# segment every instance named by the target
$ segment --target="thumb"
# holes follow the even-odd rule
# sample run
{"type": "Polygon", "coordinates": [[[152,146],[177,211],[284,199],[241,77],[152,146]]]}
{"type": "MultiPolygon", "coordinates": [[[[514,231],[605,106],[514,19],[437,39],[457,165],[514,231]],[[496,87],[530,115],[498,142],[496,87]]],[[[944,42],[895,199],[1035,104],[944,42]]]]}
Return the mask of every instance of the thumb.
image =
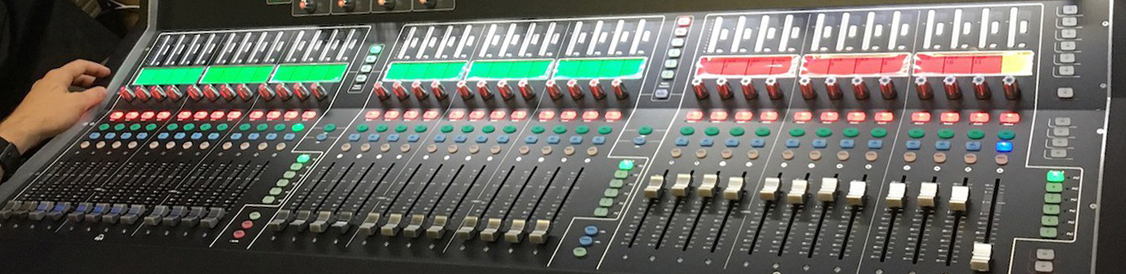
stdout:
{"type": "Polygon", "coordinates": [[[101,102],[107,95],[108,91],[105,87],[94,87],[78,93],[77,95],[84,104],[85,109],[89,109],[101,102]]]}

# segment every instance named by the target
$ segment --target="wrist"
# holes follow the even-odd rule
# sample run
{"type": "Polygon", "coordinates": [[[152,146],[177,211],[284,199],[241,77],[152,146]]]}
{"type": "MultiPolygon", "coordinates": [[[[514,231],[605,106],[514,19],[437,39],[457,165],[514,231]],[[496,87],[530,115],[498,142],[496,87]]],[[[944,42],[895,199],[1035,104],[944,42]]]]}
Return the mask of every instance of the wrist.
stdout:
{"type": "Polygon", "coordinates": [[[0,137],[12,144],[16,146],[21,155],[23,154],[40,143],[41,139],[40,135],[28,130],[29,127],[13,121],[6,120],[0,124],[0,137]]]}

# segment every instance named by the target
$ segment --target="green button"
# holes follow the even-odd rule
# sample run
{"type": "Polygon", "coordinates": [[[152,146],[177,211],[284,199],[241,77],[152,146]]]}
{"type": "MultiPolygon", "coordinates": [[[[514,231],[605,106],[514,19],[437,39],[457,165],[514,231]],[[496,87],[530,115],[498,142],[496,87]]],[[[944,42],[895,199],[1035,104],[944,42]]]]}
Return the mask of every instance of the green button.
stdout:
{"type": "Polygon", "coordinates": [[[881,128],[875,128],[870,131],[871,136],[875,138],[882,138],[887,136],[889,132],[885,129],[881,128]]]}
{"type": "Polygon", "coordinates": [[[304,165],[301,163],[294,163],[288,168],[291,170],[297,171],[298,170],[302,169],[304,165]]]}
{"type": "Polygon", "coordinates": [[[251,220],[259,220],[262,216],[262,214],[261,213],[257,211],[254,211],[249,214],[250,221],[251,220]]]}
{"type": "Polygon", "coordinates": [[[765,127],[760,127],[755,129],[755,135],[761,137],[769,136],[771,134],[771,130],[769,128],[765,127]]]}
{"type": "Polygon", "coordinates": [[[979,129],[972,129],[968,131],[967,132],[967,137],[974,140],[978,140],[984,138],[985,134],[985,132],[979,129]]]}
{"type": "Polygon", "coordinates": [[[377,45],[372,45],[369,49],[369,53],[375,55],[381,54],[384,48],[384,45],[380,44],[375,44],[377,45]]]}
{"type": "Polygon", "coordinates": [[[272,188],[269,190],[269,194],[275,196],[280,195],[283,190],[280,188],[274,187],[276,188],[272,188]]]}
{"type": "Polygon", "coordinates": [[[504,133],[508,133],[509,134],[514,133],[517,129],[517,127],[513,125],[508,125],[504,127],[503,126],[502,130],[504,133]]]}
{"type": "Polygon", "coordinates": [[[224,131],[228,129],[229,127],[229,125],[225,124],[219,124],[216,126],[216,130],[220,131],[224,131]]]}
{"type": "Polygon", "coordinates": [[[1058,226],[1059,222],[1059,217],[1055,216],[1042,216],[1041,221],[1042,226],[1051,227],[1053,227],[1058,226]]]}
{"type": "Polygon", "coordinates": [[[428,127],[425,125],[421,124],[414,126],[414,131],[417,133],[422,133],[428,130],[428,127]]]}
{"type": "Polygon", "coordinates": [[[851,128],[845,128],[842,132],[842,134],[846,137],[852,138],[855,137],[859,136],[860,132],[858,128],[849,127],[851,128]]]}
{"type": "Polygon", "coordinates": [[[602,207],[609,207],[613,206],[614,202],[614,200],[610,198],[600,198],[599,202],[599,206],[602,207]]]}
{"type": "Polygon", "coordinates": [[[441,132],[445,133],[449,133],[453,131],[454,129],[455,128],[451,125],[443,125],[440,129],[441,132]]]}
{"type": "Polygon", "coordinates": [[[1047,204],[1058,204],[1062,202],[1062,195],[1057,193],[1046,193],[1044,196],[1044,202],[1047,204]]]}
{"type": "Polygon", "coordinates": [[[408,126],[400,124],[401,125],[398,125],[394,128],[395,132],[401,133],[406,131],[408,130],[408,126]]]}
{"type": "Polygon", "coordinates": [[[730,135],[738,137],[739,136],[743,136],[746,132],[746,130],[744,128],[740,127],[734,127],[729,130],[729,133],[730,135]]]}
{"type": "Polygon", "coordinates": [[[832,130],[828,128],[820,128],[815,131],[815,134],[820,137],[828,137],[832,135],[832,130]]]}
{"type": "Polygon", "coordinates": [[[581,135],[582,134],[584,134],[589,133],[590,129],[589,126],[583,125],[581,125],[576,127],[575,132],[581,135]]]}
{"type": "Polygon", "coordinates": [[[98,130],[104,131],[107,130],[108,130],[112,127],[108,124],[102,124],[98,126],[98,130]]]}
{"type": "Polygon", "coordinates": [[[311,160],[311,156],[307,154],[302,154],[297,157],[296,162],[299,163],[303,164],[308,162],[311,160]]]}
{"type": "Polygon", "coordinates": [[[485,125],[487,126],[482,127],[482,132],[487,133],[491,133],[495,132],[496,129],[495,126],[489,125],[485,125]]]}
{"type": "MultiPolygon", "coordinates": [[[[285,130],[286,128],[285,124],[278,124],[273,127],[274,131],[276,131],[280,132],[285,130]]],[[[303,124],[300,128],[304,128],[303,124]]],[[[296,126],[296,125],[297,124],[293,125],[296,126]]]]}
{"type": "Polygon", "coordinates": [[[540,125],[536,125],[531,128],[532,133],[536,134],[540,134],[544,132],[545,130],[545,128],[544,127],[540,125]]]}
{"type": "Polygon", "coordinates": [[[288,171],[284,172],[282,177],[285,179],[293,179],[296,175],[296,173],[292,171],[288,171]]]}
{"type": "Polygon", "coordinates": [[[715,136],[719,134],[720,132],[720,130],[716,127],[709,127],[705,129],[705,134],[708,136],[715,136]]]}
{"type": "Polygon", "coordinates": [[[648,135],[652,133],[653,132],[653,128],[649,126],[643,126],[639,128],[638,132],[642,135],[648,135]]]}
{"type": "Polygon", "coordinates": [[[956,134],[954,130],[946,128],[937,131],[937,134],[939,138],[945,139],[949,139],[953,138],[956,134]]]}
{"type": "Polygon", "coordinates": [[[389,128],[387,124],[379,124],[375,126],[375,130],[378,132],[384,132],[388,130],[389,128]]]}
{"type": "Polygon", "coordinates": [[[337,128],[337,126],[335,124],[331,123],[324,125],[323,130],[326,132],[331,132],[336,130],[337,128]]]}
{"type": "Polygon", "coordinates": [[[1040,235],[1042,238],[1046,238],[1053,239],[1057,237],[1058,233],[1057,229],[1053,227],[1042,227],[1040,230],[1040,235]]]}
{"type": "Polygon", "coordinates": [[[1059,193],[1063,191],[1063,185],[1058,183],[1049,183],[1045,185],[1046,191],[1049,193],[1059,193]]]}
{"type": "MultiPolygon", "coordinates": [[[[597,217],[606,217],[608,214],[609,209],[604,207],[600,207],[595,209],[594,214],[597,217]]],[[[585,249],[583,249],[584,251],[584,257],[585,255],[585,249]]]]}
{"type": "MultiPolygon", "coordinates": [[[[582,258],[586,256],[587,254],[587,249],[583,247],[577,247],[573,249],[573,255],[577,258],[582,258]]],[[[597,214],[597,209],[596,211],[596,216],[597,214]]],[[[605,214],[601,215],[604,216],[605,216],[605,214]]]]}
{"type": "Polygon", "coordinates": [[[615,179],[626,179],[629,175],[628,171],[622,170],[616,170],[613,175],[615,179]]]}
{"type": "Polygon", "coordinates": [[[475,127],[471,125],[466,125],[461,127],[461,132],[466,133],[470,133],[474,131],[475,129],[475,127]]]}
{"type": "Polygon", "coordinates": [[[1060,206],[1058,205],[1044,205],[1043,208],[1043,214],[1048,215],[1059,215],[1060,211],[1060,206]]]}
{"type": "Polygon", "coordinates": [[[1051,170],[1047,172],[1046,176],[1046,180],[1051,183],[1062,183],[1065,179],[1065,175],[1064,171],[1056,170],[1051,170]]]}
{"type": "Polygon", "coordinates": [[[247,131],[251,129],[252,127],[251,125],[247,124],[241,124],[240,126],[239,124],[238,130],[243,131],[247,131]]]}
{"type": "Polygon", "coordinates": [[[695,130],[693,127],[690,127],[686,126],[681,128],[680,129],[680,133],[683,135],[688,136],[694,134],[695,130]]]}
{"type": "Polygon", "coordinates": [[[801,128],[794,128],[789,130],[789,134],[793,137],[800,137],[805,135],[805,130],[801,128]]]}
{"type": "Polygon", "coordinates": [[[286,179],[280,179],[276,182],[276,186],[279,187],[284,187],[288,186],[291,182],[290,180],[286,179]]]}
{"type": "Polygon", "coordinates": [[[609,182],[609,186],[612,188],[622,188],[624,185],[624,180],[618,179],[613,179],[609,182]]]}
{"type": "Polygon", "coordinates": [[[132,131],[136,131],[140,130],[142,126],[139,124],[132,124],[134,125],[130,125],[129,129],[132,131]]]}
{"type": "Polygon", "coordinates": [[[193,124],[186,124],[182,126],[183,130],[188,131],[192,131],[197,127],[193,124]]]}
{"type": "Polygon", "coordinates": [[[613,129],[609,126],[602,126],[598,128],[598,132],[599,134],[604,135],[612,133],[613,129]]]}
{"type": "Polygon", "coordinates": [[[1006,129],[999,131],[997,137],[1003,140],[1010,140],[1015,139],[1016,135],[1014,131],[1007,129],[1006,129]]]}
{"type": "Polygon", "coordinates": [[[304,130],[306,126],[301,123],[296,123],[291,126],[291,130],[294,132],[300,132],[304,130]]]}
{"type": "Polygon", "coordinates": [[[256,128],[256,130],[262,132],[260,131],[265,131],[269,129],[269,126],[266,124],[259,124],[256,128]]]}
{"type": "Polygon", "coordinates": [[[553,127],[552,131],[557,134],[562,134],[567,132],[567,130],[566,126],[561,125],[557,125],[553,127]]]}
{"type": "Polygon", "coordinates": [[[635,166],[634,161],[630,160],[623,160],[619,162],[618,168],[621,170],[632,170],[635,166]]]}
{"type": "Polygon", "coordinates": [[[123,124],[116,124],[113,129],[116,131],[119,131],[124,129],[127,127],[123,124]]]}
{"type": "Polygon", "coordinates": [[[145,125],[145,130],[148,131],[152,131],[157,129],[158,127],[158,125],[152,123],[145,125]]]}
{"type": "Polygon", "coordinates": [[[925,137],[926,133],[924,129],[918,128],[913,128],[908,131],[909,137],[914,138],[912,139],[917,139],[925,137]]]}
{"type": "Polygon", "coordinates": [[[265,196],[264,198],[263,196],[262,203],[265,204],[271,204],[275,202],[276,198],[273,196],[265,196]]]}
{"type": "Polygon", "coordinates": [[[209,131],[212,127],[213,126],[208,123],[204,123],[199,126],[199,129],[202,131],[209,131]]]}
{"type": "Polygon", "coordinates": [[[609,188],[604,191],[604,197],[609,198],[615,198],[618,196],[619,192],[617,189],[609,188]]]}
{"type": "Polygon", "coordinates": [[[167,131],[174,131],[178,129],[178,124],[172,123],[171,123],[167,125],[166,128],[167,131]]]}
{"type": "Polygon", "coordinates": [[[368,129],[369,131],[369,125],[365,124],[360,124],[356,126],[356,131],[362,133],[367,131],[368,129]]]}

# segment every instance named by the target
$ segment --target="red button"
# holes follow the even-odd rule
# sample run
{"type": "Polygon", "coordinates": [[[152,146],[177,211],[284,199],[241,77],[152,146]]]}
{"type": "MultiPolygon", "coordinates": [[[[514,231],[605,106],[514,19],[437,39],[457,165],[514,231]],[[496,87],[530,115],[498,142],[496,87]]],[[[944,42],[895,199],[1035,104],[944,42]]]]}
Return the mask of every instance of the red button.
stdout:
{"type": "Polygon", "coordinates": [[[1001,114],[1000,119],[1001,123],[1007,125],[1011,125],[1019,123],[1021,119],[1019,113],[1013,112],[1006,112],[1001,114]]]}
{"type": "Polygon", "coordinates": [[[831,123],[835,122],[839,120],[839,115],[837,112],[833,112],[829,111],[831,112],[822,112],[820,115],[820,119],[822,123],[831,123]]]}
{"type": "Polygon", "coordinates": [[[242,112],[238,110],[233,110],[229,112],[228,113],[226,119],[229,121],[234,121],[239,120],[242,116],[242,112]]]}
{"type": "Polygon", "coordinates": [[[866,120],[866,113],[857,111],[853,111],[846,114],[846,120],[850,123],[858,123],[862,122],[866,120]]]}
{"type": "Polygon", "coordinates": [[[210,120],[215,121],[222,119],[226,116],[226,113],[223,111],[213,111],[209,116],[210,120]]]}
{"type": "Polygon", "coordinates": [[[109,118],[112,121],[117,121],[121,120],[125,116],[124,112],[119,111],[115,111],[110,113],[109,118]]]}
{"type": "Polygon", "coordinates": [[[234,232],[233,231],[232,237],[237,240],[242,239],[246,236],[246,232],[242,230],[238,230],[234,232]]]}
{"type": "Polygon", "coordinates": [[[317,112],[315,111],[309,110],[302,112],[302,120],[308,121],[309,120],[315,119],[317,116],[317,112]]]}
{"type": "Polygon", "coordinates": [[[564,110],[566,111],[561,112],[560,117],[561,121],[566,122],[572,121],[573,120],[578,117],[578,115],[577,111],[571,110],[564,110]]]}
{"type": "Polygon", "coordinates": [[[548,110],[544,110],[539,114],[538,118],[541,122],[550,121],[554,119],[556,115],[554,111],[548,110]]]}
{"type": "Polygon", "coordinates": [[[605,117],[606,122],[614,122],[618,120],[622,117],[622,113],[619,111],[615,110],[611,110],[606,112],[605,117]]]}
{"type": "Polygon", "coordinates": [[[271,110],[273,111],[269,111],[266,115],[266,119],[269,121],[277,120],[277,119],[281,118],[281,116],[282,114],[280,110],[271,110]]]}
{"type": "Polygon", "coordinates": [[[256,121],[261,119],[263,118],[265,114],[263,111],[259,110],[252,110],[249,115],[249,119],[252,121],[256,121]]]}
{"type": "Polygon", "coordinates": [[[464,110],[459,109],[450,111],[449,118],[450,121],[458,121],[464,119],[466,113],[464,110]]]}
{"type": "Polygon", "coordinates": [[[479,121],[484,119],[486,115],[486,114],[485,110],[474,110],[469,113],[469,120],[472,121],[479,121]]]}
{"type": "Polygon", "coordinates": [[[178,113],[177,118],[177,119],[182,121],[191,119],[192,116],[192,112],[190,111],[182,111],[178,113]]]}
{"type": "Polygon", "coordinates": [[[198,111],[196,112],[195,112],[192,118],[193,120],[198,121],[205,120],[209,116],[209,112],[205,111],[198,111]]]}
{"type": "Polygon", "coordinates": [[[808,111],[799,111],[794,113],[794,121],[798,123],[804,123],[808,122],[812,120],[812,113],[808,111]]]}
{"type": "Polygon", "coordinates": [[[876,113],[875,112],[874,119],[877,123],[884,124],[888,123],[894,120],[894,115],[892,112],[888,111],[880,111],[876,113]]]}
{"type": "Polygon", "coordinates": [[[154,118],[155,117],[155,113],[152,111],[145,111],[141,113],[140,118],[143,121],[148,121],[154,118]]]}
{"type": "Polygon", "coordinates": [[[168,111],[161,111],[156,114],[156,119],[159,121],[164,121],[170,118],[171,117],[171,113],[168,111]]]}
{"type": "Polygon", "coordinates": [[[125,114],[125,120],[127,121],[131,121],[135,120],[140,116],[139,112],[134,111],[130,111],[125,114]]]}
{"type": "Polygon", "coordinates": [[[712,122],[721,122],[725,121],[728,117],[728,113],[725,111],[720,110],[722,111],[714,111],[709,114],[709,120],[712,122]]]}
{"type": "Polygon", "coordinates": [[[241,228],[245,230],[249,230],[249,229],[253,228],[254,224],[253,221],[248,220],[241,223],[241,228]]]}
{"type": "Polygon", "coordinates": [[[971,123],[976,124],[983,124],[988,123],[990,119],[990,115],[989,113],[981,112],[974,112],[976,113],[971,113],[969,119],[971,123]]]}
{"type": "Polygon", "coordinates": [[[956,112],[945,112],[940,115],[940,122],[948,124],[957,123],[960,119],[960,114],[956,112]]]}
{"type": "Polygon", "coordinates": [[[367,121],[371,121],[379,118],[381,113],[379,110],[371,110],[365,113],[365,120],[367,121]]]}
{"type": "Polygon", "coordinates": [[[693,110],[686,113],[686,120],[689,122],[696,122],[702,120],[704,115],[702,111],[693,110]]]}
{"type": "Polygon", "coordinates": [[[749,111],[737,111],[735,115],[735,121],[741,123],[750,122],[753,118],[753,113],[749,111]]]}
{"type": "Polygon", "coordinates": [[[584,112],[582,115],[582,118],[584,122],[591,122],[599,118],[600,114],[598,111],[590,110],[584,112]]]}
{"type": "Polygon", "coordinates": [[[439,110],[435,110],[431,109],[433,110],[428,110],[424,112],[422,117],[424,121],[431,121],[437,118],[440,114],[439,110]]]}
{"type": "Polygon", "coordinates": [[[397,110],[389,110],[385,112],[383,116],[385,121],[397,120],[400,116],[401,113],[397,110]]]}
{"type": "Polygon", "coordinates": [[[525,110],[517,110],[512,113],[510,117],[512,121],[522,121],[527,118],[528,114],[529,113],[525,110]]]}
{"type": "Polygon", "coordinates": [[[931,119],[931,114],[928,112],[916,112],[912,114],[911,118],[913,123],[921,124],[924,123],[928,123],[931,119]]]}
{"type": "Polygon", "coordinates": [[[299,112],[296,110],[290,110],[285,112],[283,118],[285,119],[283,120],[289,121],[297,119],[299,116],[299,112]]]}
{"type": "Polygon", "coordinates": [[[417,119],[420,115],[419,111],[417,110],[409,110],[404,112],[403,117],[404,121],[412,121],[417,119]]]}
{"type": "Polygon", "coordinates": [[[778,113],[774,111],[766,111],[761,113],[760,114],[760,120],[763,122],[772,122],[777,120],[778,118],[778,113]]]}
{"type": "Polygon", "coordinates": [[[499,121],[504,119],[507,115],[507,113],[503,110],[495,110],[489,114],[491,115],[489,116],[491,121],[499,121]]]}

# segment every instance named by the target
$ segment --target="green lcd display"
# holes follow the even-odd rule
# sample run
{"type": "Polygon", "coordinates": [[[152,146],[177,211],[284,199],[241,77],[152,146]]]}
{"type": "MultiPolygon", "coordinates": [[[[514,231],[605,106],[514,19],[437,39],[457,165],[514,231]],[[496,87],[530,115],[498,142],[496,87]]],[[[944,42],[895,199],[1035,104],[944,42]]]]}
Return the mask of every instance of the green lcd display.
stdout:
{"type": "Polygon", "coordinates": [[[467,78],[471,80],[503,80],[508,79],[512,80],[521,79],[536,80],[547,79],[549,76],[552,60],[506,60],[504,61],[475,61],[471,66],[467,78]]]}
{"type": "Polygon", "coordinates": [[[273,65],[256,65],[254,66],[212,66],[208,68],[201,81],[202,84],[224,84],[247,83],[263,83],[268,81],[274,69],[273,65]]]}
{"type": "Polygon", "coordinates": [[[343,76],[347,69],[347,64],[343,63],[336,63],[332,64],[287,64],[279,65],[270,82],[274,83],[315,82],[338,82],[342,80],[343,76]]]}
{"type": "Polygon", "coordinates": [[[645,62],[645,58],[592,58],[588,59],[563,59],[559,60],[554,78],[561,79],[611,79],[620,78],[633,79],[640,78],[645,62]]]}
{"type": "Polygon", "coordinates": [[[150,68],[142,68],[134,82],[134,85],[171,85],[194,84],[199,80],[205,69],[204,67],[154,67],[150,68]]]}
{"type": "Polygon", "coordinates": [[[396,81],[419,80],[455,80],[460,79],[462,72],[465,68],[467,62],[461,61],[455,61],[451,62],[402,62],[392,63],[389,67],[384,80],[396,81]]]}

